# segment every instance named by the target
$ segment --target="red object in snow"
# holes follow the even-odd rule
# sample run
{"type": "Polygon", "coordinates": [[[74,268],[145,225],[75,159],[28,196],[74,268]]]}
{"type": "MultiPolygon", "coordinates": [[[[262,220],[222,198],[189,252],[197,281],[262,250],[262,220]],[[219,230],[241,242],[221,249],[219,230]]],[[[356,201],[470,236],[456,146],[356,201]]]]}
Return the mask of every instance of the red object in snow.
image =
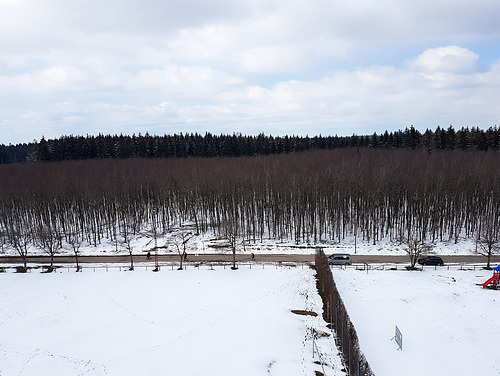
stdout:
{"type": "Polygon", "coordinates": [[[498,288],[500,284],[500,272],[498,272],[496,271],[498,267],[494,269],[493,276],[485,282],[482,284],[483,288],[487,287],[488,285],[492,284],[494,288],[498,288]]]}

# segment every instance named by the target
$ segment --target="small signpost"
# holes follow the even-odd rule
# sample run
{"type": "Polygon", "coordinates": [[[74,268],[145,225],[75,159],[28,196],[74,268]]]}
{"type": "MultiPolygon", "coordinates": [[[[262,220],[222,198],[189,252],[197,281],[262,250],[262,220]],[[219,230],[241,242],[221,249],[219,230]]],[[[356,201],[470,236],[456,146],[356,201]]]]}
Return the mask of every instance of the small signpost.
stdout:
{"type": "Polygon", "coordinates": [[[402,346],[403,340],[402,334],[396,324],[395,329],[395,336],[391,339],[394,339],[398,345],[398,350],[402,350],[402,346]]]}

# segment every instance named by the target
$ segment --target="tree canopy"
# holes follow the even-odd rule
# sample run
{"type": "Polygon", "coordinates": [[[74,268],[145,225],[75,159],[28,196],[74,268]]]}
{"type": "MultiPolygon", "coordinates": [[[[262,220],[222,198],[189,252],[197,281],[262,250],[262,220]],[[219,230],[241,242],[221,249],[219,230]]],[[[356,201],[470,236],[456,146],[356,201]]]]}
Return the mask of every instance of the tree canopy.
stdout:
{"type": "Polygon", "coordinates": [[[485,131],[478,128],[463,128],[457,131],[451,126],[446,129],[438,126],[435,131],[427,130],[422,134],[412,126],[395,132],[386,131],[382,134],[342,136],[276,136],[260,134],[256,136],[243,135],[238,133],[215,135],[208,133],[201,135],[197,133],[165,135],[161,136],[145,134],[131,135],[112,135],[82,136],[66,135],[56,139],[42,139],[38,142],[14,145],[0,145],[0,164],[6,164],[30,161],[55,161],[101,159],[154,158],[217,157],[235,157],[279,154],[312,150],[327,150],[350,147],[365,147],[385,149],[403,148],[435,150],[451,149],[468,150],[500,150],[500,133],[496,126],[485,131]]]}

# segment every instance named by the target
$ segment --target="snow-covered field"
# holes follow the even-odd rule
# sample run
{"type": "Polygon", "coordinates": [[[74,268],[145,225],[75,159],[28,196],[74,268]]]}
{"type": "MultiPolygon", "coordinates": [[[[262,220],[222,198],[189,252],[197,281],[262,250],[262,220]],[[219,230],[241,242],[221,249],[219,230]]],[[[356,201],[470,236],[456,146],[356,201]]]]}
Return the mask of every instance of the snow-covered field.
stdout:
{"type": "Polygon", "coordinates": [[[335,281],[360,338],[360,345],[376,375],[395,376],[469,375],[496,376],[500,375],[499,341],[500,337],[500,291],[488,290],[476,285],[484,282],[492,276],[492,272],[483,270],[463,270],[440,268],[427,268],[422,271],[411,271],[371,270],[367,272],[349,268],[344,270],[340,269],[333,269],[335,281]],[[395,324],[399,328],[403,336],[403,350],[399,351],[396,342],[390,339],[395,335],[395,324]]]}
{"type": "MultiPolygon", "coordinates": [[[[141,267],[130,273],[125,265],[121,268],[85,268],[83,273],[75,273],[73,268],[61,268],[56,273],[45,274],[36,269],[27,274],[12,273],[13,267],[0,274],[0,376],[21,375],[235,375],[314,375],[316,370],[332,376],[344,375],[331,337],[323,337],[315,343],[323,357],[320,363],[316,353],[313,359],[312,330],[321,333],[328,332],[321,316],[321,303],[315,287],[314,272],[303,264],[293,268],[259,264],[252,268],[247,263],[235,272],[228,268],[203,266],[181,271],[165,268],[156,273],[141,267]],[[318,312],[318,317],[292,314],[293,309],[318,312]]],[[[500,291],[486,290],[476,284],[486,281],[493,273],[482,269],[464,270],[446,267],[409,272],[403,269],[359,271],[353,267],[345,269],[334,268],[334,277],[360,338],[361,348],[377,376],[452,375],[500,376],[500,364],[497,360],[500,334],[500,291]],[[396,324],[403,334],[403,351],[398,351],[393,337],[396,324]]],[[[320,244],[326,253],[342,252],[365,255],[405,255],[404,246],[384,240],[374,244],[357,239],[355,253],[353,237],[341,241],[320,244]]],[[[278,243],[270,240],[240,247],[240,253],[271,254],[313,254],[317,245],[278,243]]],[[[192,237],[187,244],[187,253],[194,254],[224,252],[224,241],[208,235],[192,237]]],[[[433,250],[440,255],[473,254],[476,243],[469,239],[437,243],[433,250]]],[[[116,244],[104,242],[97,247],[82,244],[81,255],[116,254],[116,244]]],[[[143,254],[153,247],[151,238],[144,236],[135,238],[133,249],[135,254],[143,254]]],[[[168,235],[159,240],[160,253],[176,252],[168,235]]],[[[15,254],[14,250],[4,247],[4,253],[15,254]]],[[[34,248],[30,254],[44,254],[34,248]]],[[[117,253],[126,254],[121,246],[117,253]]],[[[71,255],[69,248],[61,251],[71,255]]]]}
{"type": "MultiPolygon", "coordinates": [[[[0,273],[0,376],[35,375],[65,376],[80,375],[215,375],[314,375],[316,370],[323,371],[316,353],[313,359],[312,331],[329,332],[321,316],[321,300],[316,290],[314,271],[306,266],[269,268],[243,267],[236,271],[219,267],[182,270],[163,269],[157,273],[140,269],[132,272],[113,269],[93,272],[87,269],[82,273],[60,271],[53,273],[0,273]],[[304,310],[318,312],[318,317],[294,314],[290,310],[304,310]]],[[[325,375],[344,375],[331,335],[316,341],[317,349],[323,354],[325,375]]]]}

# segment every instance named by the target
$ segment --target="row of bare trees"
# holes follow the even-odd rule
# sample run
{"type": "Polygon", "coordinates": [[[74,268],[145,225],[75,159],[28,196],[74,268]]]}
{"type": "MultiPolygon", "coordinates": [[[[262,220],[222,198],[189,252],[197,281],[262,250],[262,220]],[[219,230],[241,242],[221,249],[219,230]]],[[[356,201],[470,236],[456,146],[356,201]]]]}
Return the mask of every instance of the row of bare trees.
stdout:
{"type": "Polygon", "coordinates": [[[489,238],[495,247],[499,237],[500,193],[500,156],[497,152],[445,151],[428,153],[421,150],[400,149],[396,150],[366,149],[361,148],[303,152],[280,155],[237,158],[214,158],[102,160],[0,165],[0,235],[2,247],[11,246],[25,259],[32,246],[52,256],[62,248],[71,249],[77,257],[82,244],[98,245],[105,240],[132,253],[132,240],[140,234],[148,233],[155,240],[174,226],[188,222],[193,223],[196,233],[212,232],[233,242],[259,242],[265,238],[315,244],[342,240],[349,235],[374,244],[383,239],[397,240],[403,237],[421,242],[457,241],[462,237],[489,238]]]}

